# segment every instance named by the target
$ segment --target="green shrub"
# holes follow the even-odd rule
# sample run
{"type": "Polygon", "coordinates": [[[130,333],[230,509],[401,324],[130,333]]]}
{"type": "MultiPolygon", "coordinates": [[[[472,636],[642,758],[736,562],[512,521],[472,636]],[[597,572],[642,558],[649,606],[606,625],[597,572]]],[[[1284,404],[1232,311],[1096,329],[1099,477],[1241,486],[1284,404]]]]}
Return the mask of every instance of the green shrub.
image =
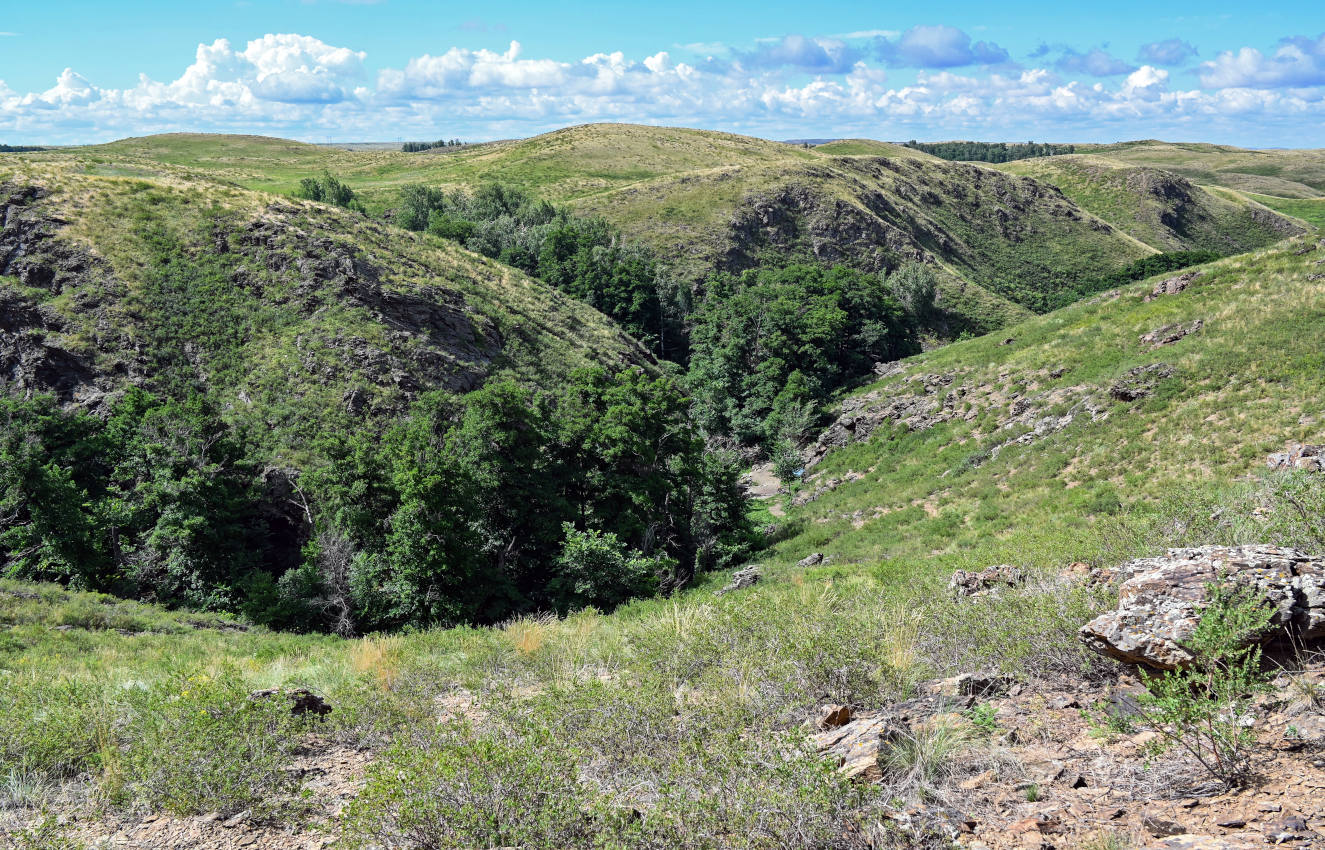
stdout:
{"type": "Polygon", "coordinates": [[[1228,787],[1239,786],[1247,778],[1255,735],[1249,718],[1254,697],[1268,689],[1268,676],[1260,671],[1261,649],[1256,642],[1268,625],[1273,612],[1251,592],[1221,584],[1209,586],[1210,600],[1191,639],[1183,645],[1196,657],[1191,664],[1176,670],[1144,677],[1147,691],[1139,700],[1141,714],[1170,744],[1178,746],[1228,787]]]}
{"type": "Polygon", "coordinates": [[[557,563],[557,576],[550,585],[549,592],[563,611],[592,605],[614,607],[633,597],[648,595],[656,589],[658,576],[672,573],[676,565],[664,559],[645,557],[638,552],[629,550],[612,532],[579,531],[570,523],[563,523],[564,541],[557,563]]]}
{"type": "Polygon", "coordinates": [[[219,813],[224,816],[246,810],[259,820],[297,813],[297,802],[291,797],[299,782],[287,769],[307,725],[316,721],[293,717],[287,699],[250,699],[246,688],[233,672],[225,672],[216,677],[207,674],[177,675],[149,688],[128,690],[124,700],[124,719],[114,735],[118,746],[102,753],[101,789],[113,803],[126,804],[137,801],[178,814],[219,813]]]}

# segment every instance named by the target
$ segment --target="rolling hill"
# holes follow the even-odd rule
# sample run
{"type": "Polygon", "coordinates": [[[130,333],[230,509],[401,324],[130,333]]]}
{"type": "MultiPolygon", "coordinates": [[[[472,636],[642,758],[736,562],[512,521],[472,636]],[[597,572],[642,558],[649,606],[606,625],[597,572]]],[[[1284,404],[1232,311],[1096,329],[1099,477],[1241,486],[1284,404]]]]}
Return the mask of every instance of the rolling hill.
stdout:
{"type": "Polygon", "coordinates": [[[1154,140],[1144,140],[1106,145],[1078,145],[1078,151],[1125,164],[1163,169],[1183,176],[1200,185],[1215,186],[1286,198],[1318,198],[1325,195],[1325,149],[1305,150],[1248,149],[1201,143],[1170,143],[1154,140]]]}
{"type": "Polygon", "coordinates": [[[1179,175],[1148,166],[1134,166],[1091,155],[1068,155],[1020,160],[995,167],[1006,172],[1031,177],[1059,188],[1078,205],[1142,242],[1162,251],[1209,250],[1224,254],[1234,254],[1266,246],[1303,230],[1276,212],[1237,193],[1202,187],[1179,175]]]}
{"type": "Polygon", "coordinates": [[[829,152],[723,133],[626,125],[586,125],[523,140],[409,154],[385,151],[344,151],[263,138],[172,135],[132,139],[87,149],[90,167],[103,173],[170,173],[178,169],[251,188],[289,193],[303,177],[330,170],[360,193],[371,211],[389,211],[400,186],[414,182],[469,189],[485,181],[500,180],[613,222],[632,239],[654,247],[682,275],[697,282],[714,269],[739,270],[769,256],[804,255],[876,269],[890,267],[902,259],[923,258],[944,266],[946,307],[959,325],[983,331],[1025,316],[1027,307],[1055,288],[1123,266],[1149,250],[1089,216],[1053,190],[1031,182],[907,152],[901,159],[876,156],[896,146],[859,142],[852,150],[870,150],[872,157],[838,157],[829,152]],[[971,183],[973,191],[950,196],[945,191],[971,183]]]}
{"type": "Polygon", "coordinates": [[[953,328],[988,332],[1053,303],[1055,292],[1104,276],[1151,252],[1181,245],[1215,246],[1226,252],[1258,247],[1292,226],[1260,205],[1212,194],[1154,173],[1138,188],[1084,190],[1083,180],[1113,187],[1121,177],[1090,177],[1021,165],[1035,180],[978,165],[946,162],[888,142],[841,140],[811,148],[716,132],[617,124],[575,126],[532,138],[415,153],[340,150],[260,137],[169,135],[129,139],[85,150],[92,169],[107,173],[169,172],[176,168],[254,189],[288,193],[305,177],[327,170],[353,186],[373,212],[390,212],[400,187],[409,183],[467,189],[495,179],[613,222],[632,240],[650,246],[682,276],[697,283],[714,270],[738,271],[775,257],[808,257],[880,270],[916,258],[940,266],[942,301],[953,328]]]}
{"type": "Polygon", "coordinates": [[[1293,441],[1320,443],[1325,423],[1318,400],[1325,325],[1325,241],[1317,234],[1208,264],[1175,279],[1176,294],[1154,294],[1157,278],[1105,293],[990,336],[958,343],[902,361],[885,378],[843,401],[836,420],[806,452],[807,480],[786,504],[780,541],[763,559],[781,570],[819,551],[842,573],[862,569],[901,579],[921,569],[940,572],[1006,562],[1027,565],[1107,559],[1117,543],[1108,530],[1122,518],[1197,513],[1209,494],[1230,488],[1264,466],[1265,455],[1293,441]]]}
{"type": "Polygon", "coordinates": [[[163,382],[196,384],[277,450],[297,456],[307,440],[330,421],[394,415],[428,389],[471,390],[502,369],[550,382],[578,365],[647,363],[649,357],[601,313],[515,271],[436,238],[410,234],[343,210],[222,184],[191,171],[111,168],[98,155],[76,152],[0,159],[0,204],[6,211],[0,238],[0,294],[5,306],[0,376],[19,393],[50,392],[90,410],[128,384],[162,387],[163,382]]]}

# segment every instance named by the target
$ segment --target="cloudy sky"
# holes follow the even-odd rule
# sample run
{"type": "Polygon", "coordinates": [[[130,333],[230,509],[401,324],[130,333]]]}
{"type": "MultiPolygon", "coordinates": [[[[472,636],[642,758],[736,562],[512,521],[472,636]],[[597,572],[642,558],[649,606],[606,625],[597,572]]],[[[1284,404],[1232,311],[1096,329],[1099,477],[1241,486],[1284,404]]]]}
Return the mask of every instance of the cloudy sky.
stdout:
{"type": "Polygon", "coordinates": [[[177,130],[264,133],[314,141],[462,138],[472,141],[528,135],[578,122],[623,121],[713,128],[777,138],[865,136],[879,138],[1105,141],[1153,137],[1258,146],[1325,147],[1325,16],[1317,0],[1244,2],[976,3],[672,0],[668,2],[449,2],[445,0],[118,0],[48,0],[5,4],[0,20],[0,143],[78,143],[177,130]]]}

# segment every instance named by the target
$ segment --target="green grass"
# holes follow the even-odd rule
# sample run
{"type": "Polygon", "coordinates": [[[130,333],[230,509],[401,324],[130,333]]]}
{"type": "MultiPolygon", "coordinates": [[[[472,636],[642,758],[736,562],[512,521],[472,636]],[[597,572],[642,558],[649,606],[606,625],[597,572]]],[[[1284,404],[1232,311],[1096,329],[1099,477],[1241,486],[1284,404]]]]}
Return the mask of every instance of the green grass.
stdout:
{"type": "Polygon", "coordinates": [[[1264,247],[1294,233],[1297,227],[1284,219],[1276,219],[1238,195],[1206,190],[1171,174],[1152,168],[1121,164],[1099,156],[1075,155],[1023,160],[997,166],[1000,170],[1032,177],[1055,186],[1083,208],[1144,243],[1161,251],[1203,249],[1233,254],[1264,247]]]}
{"type": "Polygon", "coordinates": [[[938,571],[1007,562],[1042,566],[1062,559],[1096,561],[1108,555],[1099,531],[1121,515],[1147,508],[1175,492],[1224,487],[1261,467],[1264,455],[1291,440],[1318,441],[1325,423],[1315,399],[1325,358],[1317,342],[1325,327],[1325,281],[1308,279],[1318,252],[1297,256],[1294,243],[1212,263],[1189,291],[1144,303],[1151,281],[1124,288],[1115,300],[1102,295],[988,337],[957,343],[915,358],[906,374],[868,389],[888,398],[915,390],[907,375],[954,373],[946,392],[973,413],[926,430],[884,429],[870,439],[833,452],[814,472],[824,479],[855,470],[867,474],[790,513],[788,525],[798,531],[765,555],[765,560],[786,569],[810,551],[823,551],[844,567],[894,575],[898,564],[922,561],[938,571]],[[1076,407],[1076,419],[1064,429],[1028,445],[1012,445],[991,458],[989,450],[1029,429],[998,429],[1018,391],[1045,417],[1076,407]],[[1150,398],[1129,404],[1110,399],[1106,388],[1130,367],[1163,361],[1177,370],[1150,398]],[[1152,353],[1142,349],[1137,336],[1158,326],[1204,319],[1203,331],[1152,353]],[[1094,420],[1078,406],[1088,396],[1106,415],[1094,420]]]}
{"type": "Polygon", "coordinates": [[[1153,140],[1147,140],[1107,145],[1078,145],[1078,151],[1135,166],[1151,166],[1180,174],[1201,185],[1216,185],[1243,191],[1290,198],[1313,198],[1325,194],[1325,149],[1279,150],[1255,150],[1200,143],[1169,143],[1153,140]]]}
{"type": "Polygon", "coordinates": [[[932,155],[898,144],[867,139],[842,139],[820,145],[814,146],[815,151],[836,156],[869,156],[912,157],[922,159],[933,159],[932,155]]]}
{"type": "Polygon", "coordinates": [[[1247,193],[1248,197],[1255,201],[1280,213],[1297,218],[1317,228],[1325,229],[1325,198],[1287,198],[1251,193],[1247,193]]]}

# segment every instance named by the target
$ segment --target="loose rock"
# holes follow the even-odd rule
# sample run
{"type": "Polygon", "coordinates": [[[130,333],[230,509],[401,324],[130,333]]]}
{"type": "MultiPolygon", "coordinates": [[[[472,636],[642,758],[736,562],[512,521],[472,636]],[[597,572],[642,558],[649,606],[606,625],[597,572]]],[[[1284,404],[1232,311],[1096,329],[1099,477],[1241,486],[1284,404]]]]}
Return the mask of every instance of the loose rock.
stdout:
{"type": "Polygon", "coordinates": [[[1325,445],[1308,445],[1294,442],[1289,443],[1285,451],[1268,454],[1266,463],[1267,467],[1273,470],[1300,470],[1318,472],[1325,472],[1325,445]]]}
{"type": "Polygon", "coordinates": [[[304,688],[283,689],[279,688],[269,688],[251,692],[248,699],[255,701],[264,701],[283,695],[291,704],[291,715],[300,716],[310,713],[320,716],[325,716],[333,711],[332,707],[321,697],[304,688]]]}

